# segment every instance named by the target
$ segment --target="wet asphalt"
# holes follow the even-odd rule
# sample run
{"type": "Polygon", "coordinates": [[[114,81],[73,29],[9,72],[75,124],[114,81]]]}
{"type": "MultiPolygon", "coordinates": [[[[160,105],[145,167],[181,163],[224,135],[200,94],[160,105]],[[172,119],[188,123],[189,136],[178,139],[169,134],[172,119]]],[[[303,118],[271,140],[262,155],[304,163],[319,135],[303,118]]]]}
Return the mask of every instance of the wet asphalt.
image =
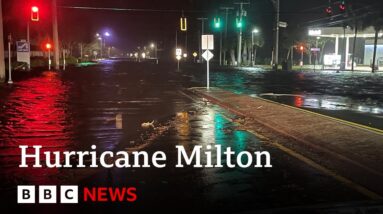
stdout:
{"type": "MultiPolygon", "coordinates": [[[[274,210],[292,207],[292,214],[310,207],[325,206],[334,207],[346,204],[351,206],[370,201],[366,197],[279,150],[266,142],[243,130],[229,119],[235,117],[219,107],[206,103],[195,97],[187,95],[185,88],[202,85],[203,73],[200,67],[189,67],[180,72],[175,71],[175,64],[167,63],[154,64],[112,60],[106,60],[102,64],[83,68],[72,68],[64,72],[45,71],[39,74],[16,78],[17,82],[14,86],[3,86],[0,119],[0,136],[2,195],[11,204],[15,203],[15,185],[20,184],[54,184],[58,182],[66,184],[78,184],[82,186],[137,186],[138,200],[132,204],[92,204],[86,203],[75,206],[50,206],[48,210],[60,213],[71,211],[84,211],[106,209],[110,212],[168,210],[183,212],[204,212],[211,211],[227,213],[260,210],[274,210]],[[90,145],[95,144],[99,151],[110,150],[143,149],[151,153],[158,150],[166,151],[168,158],[168,166],[163,169],[100,169],[95,171],[79,170],[60,170],[26,169],[20,170],[17,166],[19,159],[17,145],[32,145],[41,144],[49,151],[80,150],[89,149],[90,145]],[[218,144],[224,147],[230,146],[236,151],[252,151],[265,150],[271,153],[273,168],[266,169],[254,168],[243,169],[215,168],[210,169],[174,168],[176,153],[174,145],[183,145],[187,148],[209,144],[218,144]],[[144,129],[140,124],[153,121],[156,130],[144,129]]],[[[233,90],[245,84],[247,93],[259,84],[271,85],[262,81],[270,77],[262,71],[262,77],[253,77],[258,80],[250,84],[251,79],[243,83],[236,83],[237,79],[245,80],[249,73],[235,74],[229,72],[213,72],[213,85],[224,85],[229,82],[235,82],[226,86],[233,90]]],[[[287,90],[276,91],[271,88],[279,88],[275,83],[272,87],[257,91],[258,95],[263,93],[297,94],[293,91],[287,90]]],[[[17,207],[45,213],[47,206],[27,206],[17,207]]],[[[380,106],[379,94],[375,102],[380,106]]],[[[287,79],[282,77],[280,81],[287,79]]]]}
{"type": "MultiPolygon", "coordinates": [[[[227,69],[216,67],[211,74],[211,85],[224,88],[233,92],[268,99],[296,107],[305,109],[348,121],[379,129],[383,129],[383,93],[381,90],[383,87],[383,73],[357,72],[344,71],[338,72],[333,70],[299,71],[286,71],[280,72],[270,71],[260,68],[227,69]]],[[[201,73],[197,75],[190,69],[185,69],[193,75],[196,82],[205,82],[205,75],[201,73]]]]}

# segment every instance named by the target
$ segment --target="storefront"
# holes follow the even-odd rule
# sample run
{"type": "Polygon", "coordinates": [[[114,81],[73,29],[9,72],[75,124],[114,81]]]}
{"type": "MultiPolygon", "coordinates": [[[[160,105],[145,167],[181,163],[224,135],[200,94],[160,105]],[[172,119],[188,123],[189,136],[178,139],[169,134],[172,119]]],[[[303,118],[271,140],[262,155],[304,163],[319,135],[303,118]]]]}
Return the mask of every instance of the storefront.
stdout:
{"type": "MultiPolygon", "coordinates": [[[[332,44],[332,48],[328,48],[323,50],[323,62],[324,66],[335,68],[340,68],[341,64],[344,63],[344,57],[346,57],[345,63],[346,65],[346,69],[351,69],[352,57],[353,51],[355,54],[355,61],[354,65],[361,68],[365,67],[368,68],[372,64],[374,40],[375,35],[375,31],[373,27],[369,27],[362,31],[358,31],[356,37],[355,36],[355,30],[349,27],[344,28],[342,27],[323,27],[321,28],[308,28],[308,35],[312,37],[316,37],[318,39],[328,39],[330,40],[329,44],[332,44]],[[355,46],[355,51],[352,50],[355,46]],[[356,38],[355,43],[354,41],[355,37],[356,38]]],[[[383,30],[378,35],[377,57],[376,55],[377,62],[383,61],[383,41],[381,38],[383,35],[383,30]]]]}

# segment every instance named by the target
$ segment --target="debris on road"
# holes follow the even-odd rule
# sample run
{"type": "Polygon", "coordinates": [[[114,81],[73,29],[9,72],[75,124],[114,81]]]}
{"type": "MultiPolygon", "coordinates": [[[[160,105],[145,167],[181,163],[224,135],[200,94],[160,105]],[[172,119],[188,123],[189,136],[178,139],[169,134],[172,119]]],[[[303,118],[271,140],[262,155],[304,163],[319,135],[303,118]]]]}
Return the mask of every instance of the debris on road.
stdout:
{"type": "Polygon", "coordinates": [[[145,129],[154,128],[154,120],[151,122],[145,122],[141,124],[141,127],[145,129]]]}

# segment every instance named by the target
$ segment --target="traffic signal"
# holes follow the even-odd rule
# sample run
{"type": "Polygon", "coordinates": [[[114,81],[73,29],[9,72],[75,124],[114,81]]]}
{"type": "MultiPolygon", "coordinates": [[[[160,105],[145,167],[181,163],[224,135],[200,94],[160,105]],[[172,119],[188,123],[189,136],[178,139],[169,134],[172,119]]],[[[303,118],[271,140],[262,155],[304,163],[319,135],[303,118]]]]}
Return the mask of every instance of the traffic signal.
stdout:
{"type": "Polygon", "coordinates": [[[215,17],[214,20],[214,28],[219,29],[221,28],[221,19],[219,17],[215,17]]]}
{"type": "Polygon", "coordinates": [[[344,0],[340,2],[339,7],[340,12],[344,12],[346,9],[345,1],[344,0]]]}
{"type": "Polygon", "coordinates": [[[241,18],[237,18],[236,21],[236,27],[238,28],[242,28],[243,26],[243,20],[241,18]]]}
{"type": "Polygon", "coordinates": [[[52,48],[52,45],[49,43],[46,43],[45,47],[48,51],[49,50],[52,48]]]}
{"type": "Polygon", "coordinates": [[[332,8],[333,7],[329,6],[325,9],[326,14],[328,15],[332,15],[332,8]]]}
{"type": "Polygon", "coordinates": [[[180,30],[183,31],[187,31],[187,19],[185,17],[181,17],[180,20],[180,30]]]}
{"type": "Polygon", "coordinates": [[[39,8],[36,6],[32,6],[31,9],[31,20],[34,21],[39,21],[39,8]]]}

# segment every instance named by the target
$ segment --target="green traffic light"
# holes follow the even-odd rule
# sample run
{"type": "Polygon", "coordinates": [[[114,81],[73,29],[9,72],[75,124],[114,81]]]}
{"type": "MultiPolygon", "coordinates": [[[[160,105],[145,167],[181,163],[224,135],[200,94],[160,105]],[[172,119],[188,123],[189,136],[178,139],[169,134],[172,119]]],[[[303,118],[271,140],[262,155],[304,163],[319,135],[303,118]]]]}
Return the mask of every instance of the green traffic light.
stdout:
{"type": "Polygon", "coordinates": [[[215,17],[217,18],[214,18],[214,26],[213,24],[214,28],[219,29],[221,28],[221,21],[219,17],[215,17]]]}
{"type": "Polygon", "coordinates": [[[237,22],[237,26],[236,24],[237,28],[242,28],[243,27],[243,23],[241,22],[237,22]]]}
{"type": "Polygon", "coordinates": [[[244,23],[243,21],[242,18],[237,18],[236,21],[236,27],[241,29],[242,27],[243,29],[244,23]]]}

